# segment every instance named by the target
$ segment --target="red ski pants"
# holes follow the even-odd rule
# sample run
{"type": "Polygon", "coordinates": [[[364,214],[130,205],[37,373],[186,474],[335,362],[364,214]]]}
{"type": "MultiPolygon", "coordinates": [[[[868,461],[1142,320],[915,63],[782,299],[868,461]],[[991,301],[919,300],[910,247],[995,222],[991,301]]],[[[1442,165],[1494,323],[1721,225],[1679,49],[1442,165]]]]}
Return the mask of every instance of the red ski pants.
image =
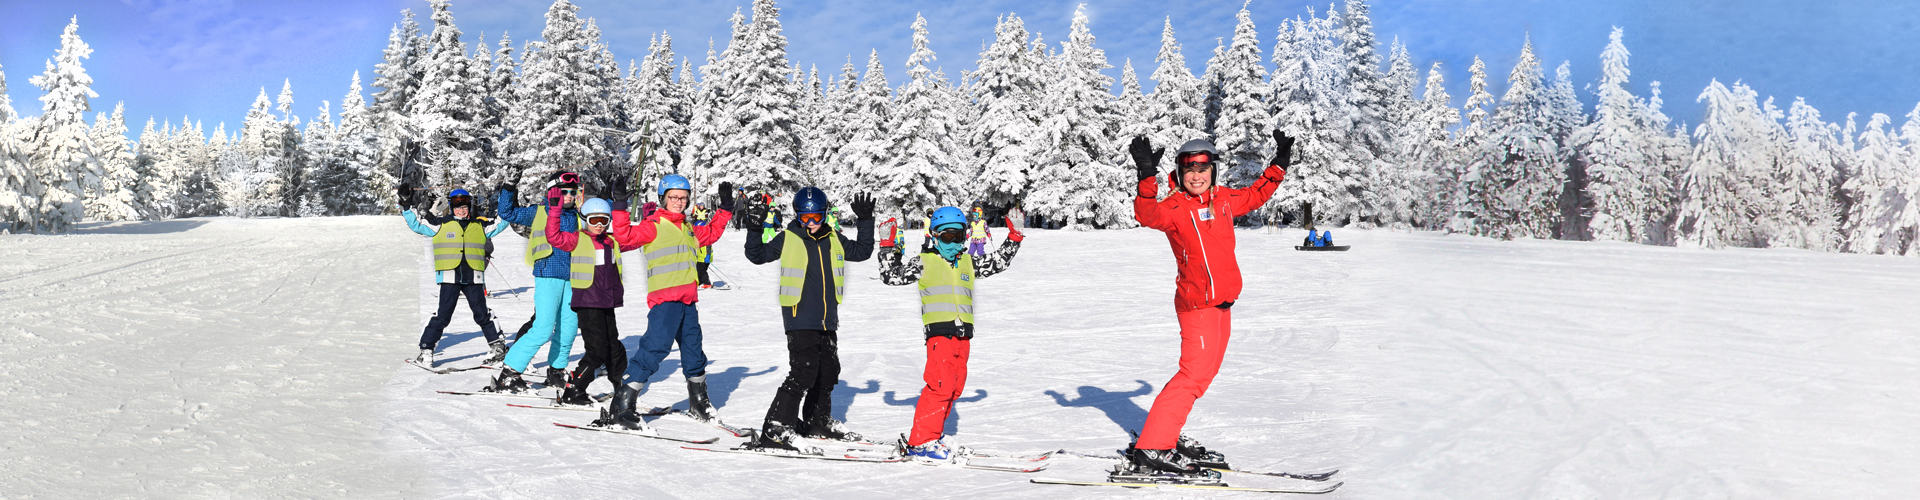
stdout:
{"type": "Polygon", "coordinates": [[[914,420],[908,440],[909,446],[917,446],[940,438],[955,400],[962,395],[967,376],[967,366],[970,350],[970,340],[941,336],[929,338],[926,343],[927,358],[923,376],[926,384],[922,390],[916,407],[914,420]]]}
{"type": "Polygon", "coordinates": [[[1212,307],[1200,309],[1178,313],[1178,319],[1181,329],[1181,352],[1178,371],[1163,387],[1153,404],[1135,446],[1139,449],[1165,450],[1174,448],[1195,401],[1205,393],[1220,368],[1230,336],[1231,310],[1212,307]]]}

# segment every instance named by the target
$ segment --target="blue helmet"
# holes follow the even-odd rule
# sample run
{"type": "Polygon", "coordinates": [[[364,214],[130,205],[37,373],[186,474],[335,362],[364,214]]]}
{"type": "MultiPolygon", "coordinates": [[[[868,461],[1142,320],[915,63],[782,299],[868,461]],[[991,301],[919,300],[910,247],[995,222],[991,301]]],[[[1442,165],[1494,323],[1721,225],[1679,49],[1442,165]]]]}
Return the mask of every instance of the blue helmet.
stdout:
{"type": "Polygon", "coordinates": [[[967,219],[965,213],[957,207],[946,206],[936,209],[931,218],[930,222],[931,228],[937,231],[943,226],[951,224],[963,228],[967,225],[967,219]]]}
{"type": "Polygon", "coordinates": [[[584,202],[581,206],[580,212],[584,215],[605,214],[611,214],[612,210],[610,204],[607,200],[599,198],[591,198],[584,202]]]}
{"type": "Polygon", "coordinates": [[[463,189],[454,189],[446,195],[449,202],[449,207],[471,206],[472,197],[469,192],[463,189]]]}
{"type": "Polygon", "coordinates": [[[823,191],[816,187],[808,186],[795,193],[793,205],[797,214],[825,213],[830,206],[823,191]]]}
{"type": "Polygon", "coordinates": [[[678,174],[668,174],[661,179],[658,186],[656,195],[663,197],[666,191],[676,189],[692,191],[690,183],[685,177],[678,174]]]}

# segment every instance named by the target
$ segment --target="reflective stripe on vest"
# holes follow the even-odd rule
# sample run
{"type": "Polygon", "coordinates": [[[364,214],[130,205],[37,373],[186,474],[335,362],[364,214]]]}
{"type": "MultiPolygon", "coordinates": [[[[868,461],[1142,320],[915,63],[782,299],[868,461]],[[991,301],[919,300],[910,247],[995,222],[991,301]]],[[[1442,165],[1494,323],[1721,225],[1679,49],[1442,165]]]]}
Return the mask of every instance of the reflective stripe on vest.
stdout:
{"type": "Polygon", "coordinates": [[[528,266],[533,268],[538,260],[551,256],[554,248],[548,243],[545,232],[548,216],[547,207],[543,205],[538,208],[534,217],[529,236],[525,259],[528,266]]]}
{"type": "MultiPolygon", "coordinates": [[[[801,240],[802,236],[790,230],[785,230],[786,236],[784,240],[781,258],[781,274],[779,290],[779,301],[782,306],[791,307],[798,304],[803,293],[807,267],[812,259],[801,240]]],[[[834,300],[836,304],[843,303],[845,267],[844,251],[838,235],[829,235],[828,239],[830,243],[831,271],[833,278],[834,300]]]]}
{"type": "MultiPolygon", "coordinates": [[[[592,287],[598,256],[605,250],[595,248],[590,236],[581,231],[577,246],[570,254],[571,259],[570,274],[572,289],[585,289],[592,287]]],[[[621,251],[617,240],[608,235],[608,242],[612,249],[613,263],[620,275],[624,276],[624,267],[620,257],[621,251]]],[[[586,222],[581,220],[578,227],[587,227],[586,222]]]]}
{"type": "Polygon", "coordinates": [[[462,222],[455,220],[440,225],[440,229],[433,239],[434,268],[437,272],[455,270],[463,259],[476,271],[484,271],[486,266],[485,255],[486,237],[484,225],[477,221],[462,222]]]}
{"type": "Polygon", "coordinates": [[[921,298],[921,309],[923,324],[950,323],[957,321],[969,324],[973,324],[973,297],[974,265],[970,255],[963,253],[959,257],[957,266],[951,265],[937,253],[922,253],[921,260],[924,265],[921,277],[918,282],[921,298]]]}
{"type": "Polygon", "coordinates": [[[696,259],[695,252],[698,242],[692,231],[692,224],[687,224],[684,229],[664,218],[657,220],[656,237],[641,247],[647,266],[647,283],[649,293],[669,288],[697,283],[698,279],[694,266],[696,259]]]}

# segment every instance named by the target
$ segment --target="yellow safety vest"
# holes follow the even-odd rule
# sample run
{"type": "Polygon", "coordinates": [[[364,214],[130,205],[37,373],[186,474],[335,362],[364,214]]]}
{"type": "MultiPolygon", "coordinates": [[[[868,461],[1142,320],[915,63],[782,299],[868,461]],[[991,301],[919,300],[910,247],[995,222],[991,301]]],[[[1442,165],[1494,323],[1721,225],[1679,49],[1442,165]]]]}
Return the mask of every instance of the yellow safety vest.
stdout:
{"type": "Polygon", "coordinates": [[[970,225],[970,239],[977,240],[983,240],[988,238],[985,220],[975,220],[970,225]]]}
{"type": "Polygon", "coordinates": [[[543,205],[537,211],[531,226],[526,253],[526,263],[530,268],[535,266],[536,261],[548,257],[553,253],[553,247],[548,243],[545,232],[548,216],[547,207],[543,205]]]}
{"type": "Polygon", "coordinates": [[[477,221],[463,222],[455,220],[440,225],[439,232],[433,237],[434,268],[437,272],[455,270],[463,259],[476,271],[484,271],[486,266],[485,253],[487,238],[484,225],[477,221]]]}
{"type": "Polygon", "coordinates": [[[672,221],[662,218],[657,220],[656,237],[641,247],[647,266],[647,276],[648,292],[653,292],[677,286],[693,284],[698,281],[695,266],[698,242],[692,231],[692,223],[686,223],[684,228],[676,226],[672,221]]]}
{"type": "MultiPolygon", "coordinates": [[[[601,250],[595,248],[590,236],[584,231],[580,231],[578,243],[575,248],[570,254],[571,259],[570,274],[572,289],[583,289],[590,288],[593,284],[597,258],[601,250]]],[[[608,233],[609,241],[612,246],[613,262],[619,274],[624,276],[624,267],[620,257],[621,250],[618,241],[608,233]]],[[[578,222],[578,227],[587,228],[587,222],[583,219],[578,222]]]]}
{"type": "MultiPolygon", "coordinates": [[[[799,303],[803,292],[808,263],[811,259],[805,248],[805,243],[800,240],[803,236],[786,229],[781,258],[781,274],[779,292],[779,298],[781,306],[792,307],[799,303]]],[[[844,250],[838,236],[829,234],[828,238],[830,242],[834,295],[833,299],[836,304],[843,303],[845,268],[844,250]]]]}
{"type": "Polygon", "coordinates": [[[957,322],[973,324],[973,298],[974,266],[971,256],[963,252],[958,259],[957,266],[951,265],[937,253],[931,252],[920,255],[923,264],[922,275],[918,281],[923,325],[957,322]]]}

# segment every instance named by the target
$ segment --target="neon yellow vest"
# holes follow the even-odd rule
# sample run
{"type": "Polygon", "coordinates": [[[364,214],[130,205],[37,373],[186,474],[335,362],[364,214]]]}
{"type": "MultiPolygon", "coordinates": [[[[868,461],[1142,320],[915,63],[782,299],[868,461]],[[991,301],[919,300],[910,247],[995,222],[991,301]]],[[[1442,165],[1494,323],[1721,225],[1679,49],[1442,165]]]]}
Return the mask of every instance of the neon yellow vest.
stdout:
{"type": "Polygon", "coordinates": [[[526,263],[530,268],[535,266],[536,261],[550,256],[553,252],[553,247],[548,243],[545,233],[548,215],[546,206],[540,206],[534,217],[529,235],[526,253],[526,263]]]}
{"type": "MultiPolygon", "coordinates": [[[[799,303],[803,292],[808,263],[811,259],[799,234],[787,229],[781,256],[781,274],[779,292],[779,298],[781,306],[792,307],[799,303]]],[[[845,269],[844,251],[838,235],[829,235],[835,304],[843,303],[845,269]]]]}
{"type": "Polygon", "coordinates": [[[647,281],[649,293],[673,287],[692,284],[698,281],[695,266],[698,242],[692,231],[692,223],[686,223],[684,228],[678,227],[671,221],[663,218],[657,220],[656,236],[651,242],[640,247],[647,264],[647,281]]]}
{"type": "Polygon", "coordinates": [[[957,320],[969,324],[973,324],[973,283],[975,278],[973,260],[969,254],[961,253],[956,266],[950,265],[938,253],[930,252],[921,254],[923,266],[922,275],[918,281],[923,324],[949,323],[957,320]]]}
{"type": "Polygon", "coordinates": [[[477,221],[462,222],[455,220],[440,225],[439,232],[433,237],[434,269],[438,271],[455,270],[463,259],[476,271],[484,271],[486,267],[485,250],[487,239],[484,225],[477,221]]]}
{"type": "MultiPolygon", "coordinates": [[[[590,288],[593,283],[597,257],[601,250],[595,248],[590,236],[584,231],[580,231],[578,243],[575,248],[570,254],[571,259],[570,274],[572,289],[583,289],[590,288]]],[[[613,263],[620,275],[624,276],[624,267],[620,257],[621,250],[618,241],[608,234],[613,251],[613,263]]],[[[578,227],[588,227],[584,219],[578,222],[578,227]]]]}
{"type": "Polygon", "coordinates": [[[986,227],[986,222],[983,220],[975,220],[970,224],[969,237],[973,240],[984,240],[988,238],[988,233],[986,227]]]}

